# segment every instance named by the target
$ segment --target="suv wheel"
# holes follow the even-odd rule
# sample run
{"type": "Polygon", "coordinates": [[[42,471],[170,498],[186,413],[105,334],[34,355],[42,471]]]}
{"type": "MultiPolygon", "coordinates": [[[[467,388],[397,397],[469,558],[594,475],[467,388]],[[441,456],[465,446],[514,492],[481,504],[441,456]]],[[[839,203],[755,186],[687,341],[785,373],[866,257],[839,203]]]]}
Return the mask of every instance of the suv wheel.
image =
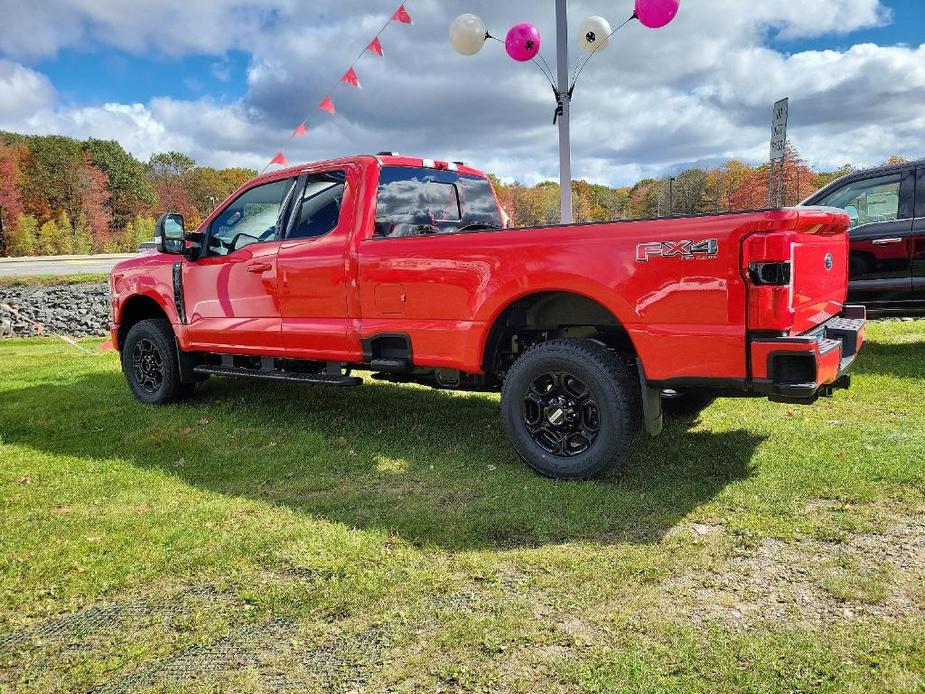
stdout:
{"type": "Polygon", "coordinates": [[[193,384],[181,384],[175,340],[169,321],[162,319],[150,319],[137,322],[128,332],[122,351],[122,369],[133,395],[139,400],[147,404],[162,405],[181,399],[191,392],[193,384]]]}
{"type": "Polygon", "coordinates": [[[546,476],[562,479],[585,479],[598,476],[624,461],[640,425],[641,404],[638,380],[631,360],[594,342],[573,340],[553,340],[534,347],[517,360],[507,375],[502,392],[502,412],[504,428],[515,450],[531,468],[546,476]]]}

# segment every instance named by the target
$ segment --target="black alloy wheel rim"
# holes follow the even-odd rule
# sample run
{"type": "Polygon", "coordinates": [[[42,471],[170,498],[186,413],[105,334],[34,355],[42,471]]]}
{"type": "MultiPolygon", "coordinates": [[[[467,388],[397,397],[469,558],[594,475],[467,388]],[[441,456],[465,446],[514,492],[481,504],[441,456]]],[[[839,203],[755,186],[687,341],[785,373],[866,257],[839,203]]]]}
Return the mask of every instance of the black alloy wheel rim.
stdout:
{"type": "Polygon", "coordinates": [[[580,455],[592,447],[600,432],[600,413],[599,408],[589,388],[579,379],[570,373],[562,371],[543,372],[533,380],[523,398],[522,407],[523,422],[533,441],[547,452],[558,457],[569,458],[580,455]]]}
{"type": "Polygon", "coordinates": [[[163,358],[159,350],[150,339],[143,338],[136,343],[132,351],[132,366],[134,378],[141,389],[147,393],[154,394],[161,388],[164,380],[164,365],[163,358]]]}

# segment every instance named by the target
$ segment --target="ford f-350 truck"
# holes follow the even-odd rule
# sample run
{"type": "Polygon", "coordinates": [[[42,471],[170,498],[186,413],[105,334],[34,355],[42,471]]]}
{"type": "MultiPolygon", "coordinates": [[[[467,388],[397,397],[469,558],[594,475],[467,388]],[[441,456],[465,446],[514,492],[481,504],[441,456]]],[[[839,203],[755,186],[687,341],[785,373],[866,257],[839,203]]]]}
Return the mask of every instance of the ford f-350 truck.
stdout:
{"type": "Polygon", "coordinates": [[[374,378],[463,390],[500,391],[503,425],[515,450],[535,471],[558,478],[577,479],[598,475],[625,459],[639,428],[658,434],[664,409],[717,396],[762,396],[787,403],[810,403],[850,384],[847,372],[864,342],[865,309],[846,305],[849,218],[839,210],[812,208],[526,228],[505,228],[505,215],[486,176],[463,164],[381,154],[334,160],[292,168],[254,179],[226,200],[193,232],[186,232],[181,216],[167,213],[158,222],[157,250],[117,265],[111,273],[112,333],[131,392],[144,403],[165,404],[187,395],[197,382],[217,374],[335,386],[359,386],[356,371],[371,371],[374,378]]]}

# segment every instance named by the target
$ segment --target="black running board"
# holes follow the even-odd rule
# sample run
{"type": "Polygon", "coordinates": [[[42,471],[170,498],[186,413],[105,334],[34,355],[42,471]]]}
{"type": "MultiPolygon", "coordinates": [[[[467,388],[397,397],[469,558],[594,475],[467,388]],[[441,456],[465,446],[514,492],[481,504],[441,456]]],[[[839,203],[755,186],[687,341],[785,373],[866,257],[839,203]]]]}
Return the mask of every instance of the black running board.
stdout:
{"type": "Polygon", "coordinates": [[[200,365],[193,368],[194,373],[200,374],[228,376],[240,376],[258,379],[340,387],[354,387],[362,384],[362,379],[358,377],[317,373],[307,373],[288,371],[252,369],[242,367],[211,365],[200,365]]]}

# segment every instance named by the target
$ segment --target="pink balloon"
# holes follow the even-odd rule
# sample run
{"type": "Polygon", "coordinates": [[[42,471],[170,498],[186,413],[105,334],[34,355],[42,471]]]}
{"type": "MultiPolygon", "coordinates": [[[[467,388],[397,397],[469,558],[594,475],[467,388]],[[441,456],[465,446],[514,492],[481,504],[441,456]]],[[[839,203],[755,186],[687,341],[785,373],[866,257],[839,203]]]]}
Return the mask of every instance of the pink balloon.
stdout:
{"type": "Polygon", "coordinates": [[[680,0],[635,0],[635,12],[636,16],[643,25],[649,28],[659,28],[663,27],[672,21],[675,17],[679,9],[680,0]]]}
{"type": "Polygon", "coordinates": [[[532,59],[539,53],[541,42],[540,33],[536,26],[529,23],[521,23],[511,27],[506,36],[505,45],[507,53],[513,60],[524,62],[532,59]]]}

